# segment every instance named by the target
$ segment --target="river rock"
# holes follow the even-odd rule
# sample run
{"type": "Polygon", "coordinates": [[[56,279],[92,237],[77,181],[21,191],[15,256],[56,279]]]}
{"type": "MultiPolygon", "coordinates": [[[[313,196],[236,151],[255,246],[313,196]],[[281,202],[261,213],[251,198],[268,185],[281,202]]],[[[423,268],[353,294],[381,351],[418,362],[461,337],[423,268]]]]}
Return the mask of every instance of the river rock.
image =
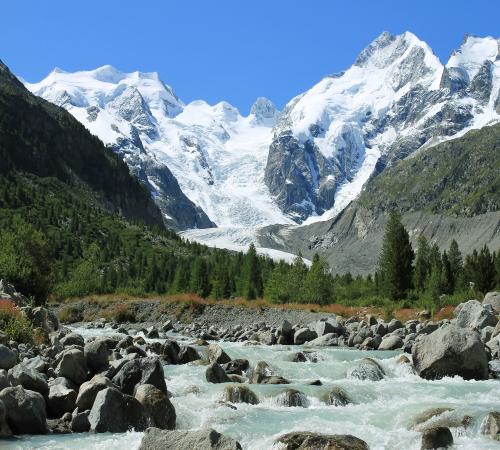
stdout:
{"type": "Polygon", "coordinates": [[[73,389],[71,389],[62,384],[52,384],[50,387],[47,399],[47,412],[50,418],[58,418],[67,412],[72,412],[75,408],[75,403],[77,396],[77,392],[73,389]]]}
{"type": "Polygon", "coordinates": [[[14,434],[44,434],[47,432],[46,419],[46,407],[44,398],[40,393],[25,389],[21,386],[4,388],[0,393],[0,401],[4,402],[6,413],[6,421],[10,428],[14,434]]]}
{"type": "Polygon", "coordinates": [[[78,385],[82,384],[87,378],[87,370],[84,352],[77,349],[65,349],[59,357],[59,362],[55,370],[56,375],[60,377],[64,377],[69,379],[78,385]]]}
{"type": "Polygon", "coordinates": [[[144,431],[147,427],[149,419],[144,407],[133,397],[123,394],[115,388],[106,388],[98,393],[88,417],[91,431],[99,433],[104,432],[111,432],[120,433],[132,429],[136,431],[144,431]]]}
{"type": "Polygon", "coordinates": [[[176,421],[176,413],[174,408],[167,395],[154,386],[149,384],[145,384],[137,387],[135,397],[143,407],[144,407],[150,418],[150,426],[154,426],[161,429],[175,429],[176,421]]]}
{"type": "Polygon", "coordinates": [[[13,434],[7,422],[7,418],[6,417],[7,413],[5,405],[1,399],[0,402],[0,438],[4,438],[9,437],[13,434]]]}
{"type": "Polygon", "coordinates": [[[421,450],[426,450],[441,449],[450,447],[453,443],[453,437],[449,428],[445,427],[436,427],[424,431],[422,435],[421,450]]]}
{"type": "Polygon", "coordinates": [[[484,346],[477,332],[449,324],[441,327],[432,333],[418,339],[413,346],[412,355],[415,369],[418,375],[427,379],[437,379],[447,376],[460,376],[465,379],[488,379],[488,358],[484,346]]]}
{"type": "Polygon", "coordinates": [[[383,368],[374,360],[370,358],[364,358],[355,365],[355,366],[348,370],[347,375],[348,378],[354,378],[362,380],[366,380],[377,381],[382,380],[385,376],[383,368]]]}
{"type": "Polygon", "coordinates": [[[343,450],[369,450],[368,445],[362,440],[351,435],[327,435],[310,432],[292,432],[281,436],[277,439],[275,443],[280,445],[279,449],[286,450],[316,450],[320,449],[343,450]]]}
{"type": "Polygon", "coordinates": [[[223,383],[230,382],[230,379],[224,370],[217,362],[212,362],[207,368],[205,373],[206,375],[206,380],[211,383],[223,383]]]}
{"type": "Polygon", "coordinates": [[[37,371],[21,364],[19,364],[8,370],[8,378],[11,386],[23,386],[25,389],[38,392],[44,396],[49,392],[48,384],[44,376],[37,371]]]}
{"type": "Polygon", "coordinates": [[[4,345],[0,344],[0,369],[3,369],[8,370],[15,366],[17,361],[17,353],[4,345]]]}
{"type": "Polygon", "coordinates": [[[337,346],[338,344],[338,335],[335,333],[327,333],[317,338],[305,343],[306,346],[314,347],[319,346],[317,347],[337,346]]]}
{"type": "Polygon", "coordinates": [[[218,343],[213,343],[208,346],[208,358],[211,363],[213,362],[217,362],[219,364],[224,364],[228,363],[232,360],[231,359],[218,343]]]}
{"type": "Polygon", "coordinates": [[[264,331],[259,331],[254,335],[254,339],[261,343],[261,344],[268,345],[272,345],[276,344],[276,338],[275,334],[271,331],[270,330],[266,330],[264,331]]]}
{"type": "Polygon", "coordinates": [[[471,300],[457,306],[454,313],[456,317],[456,325],[463,328],[475,329],[480,330],[487,326],[496,326],[498,320],[497,320],[495,311],[491,304],[482,304],[475,300],[471,300]]]}
{"type": "Polygon", "coordinates": [[[24,308],[23,311],[29,320],[31,321],[34,328],[40,328],[47,333],[51,333],[59,329],[59,322],[56,316],[53,312],[46,308],[41,306],[39,307],[29,308],[24,308]]]}
{"type": "Polygon", "coordinates": [[[232,374],[241,375],[248,370],[249,366],[249,364],[248,360],[244,359],[234,359],[227,363],[221,365],[226,373],[227,375],[232,374]]]}
{"type": "Polygon", "coordinates": [[[90,370],[95,373],[104,368],[108,365],[109,352],[107,340],[106,338],[97,338],[92,341],[85,344],[84,349],[84,353],[86,360],[87,365],[90,370]]]}
{"type": "Polygon", "coordinates": [[[378,350],[394,350],[402,348],[404,344],[403,340],[398,336],[390,335],[383,339],[378,348],[378,350]]]}
{"type": "Polygon", "coordinates": [[[339,387],[335,386],[330,389],[330,391],[324,396],[324,400],[326,404],[336,406],[345,406],[348,404],[352,403],[352,402],[348,394],[342,389],[339,387]]]}
{"type": "Polygon", "coordinates": [[[317,333],[309,328],[301,328],[297,330],[296,330],[294,334],[294,344],[299,345],[303,344],[306,342],[311,341],[317,338],[318,337],[317,333]]]}
{"type": "Polygon", "coordinates": [[[200,356],[196,350],[196,349],[190,346],[182,346],[178,354],[179,364],[186,364],[200,359],[200,356]]]}
{"type": "Polygon", "coordinates": [[[39,372],[40,373],[46,373],[49,367],[50,367],[49,362],[40,356],[37,356],[23,361],[22,364],[26,367],[33,369],[39,372]]]}
{"type": "Polygon", "coordinates": [[[164,373],[160,361],[157,357],[147,357],[135,359],[124,364],[113,378],[113,383],[121,389],[123,393],[133,395],[137,386],[143,384],[151,384],[167,394],[167,390],[164,373]]]}
{"type": "Polygon", "coordinates": [[[112,387],[117,387],[108,378],[101,374],[99,374],[94,376],[91,380],[83,383],[80,387],[76,400],[76,406],[80,412],[91,409],[94,402],[96,396],[98,392],[104,389],[112,387]]]}
{"type": "Polygon", "coordinates": [[[500,292],[490,292],[486,294],[483,301],[483,305],[491,305],[491,306],[497,314],[500,314],[500,292]]]}
{"type": "Polygon", "coordinates": [[[168,339],[163,344],[161,349],[161,353],[162,359],[171,364],[179,364],[179,359],[178,354],[180,350],[178,343],[172,340],[168,339]]]}
{"type": "Polygon", "coordinates": [[[74,413],[71,420],[70,427],[73,432],[78,433],[86,432],[90,431],[90,424],[89,419],[90,409],[85,411],[79,412],[74,413]]]}
{"type": "Polygon", "coordinates": [[[233,439],[223,435],[212,429],[205,429],[194,431],[167,431],[156,428],[148,428],[144,434],[140,445],[139,450],[157,450],[161,449],[176,450],[196,449],[197,450],[241,450],[240,444],[233,439]]]}
{"type": "Polygon", "coordinates": [[[327,334],[335,334],[339,335],[343,334],[344,330],[343,326],[338,322],[336,318],[330,318],[326,320],[320,320],[314,323],[310,328],[315,331],[318,337],[321,337],[327,334]]]}
{"type": "Polygon", "coordinates": [[[224,400],[228,402],[235,403],[240,403],[257,404],[259,403],[258,399],[256,395],[249,387],[240,385],[230,385],[225,387],[224,392],[224,400]]]}
{"type": "Polygon", "coordinates": [[[10,383],[9,383],[7,371],[3,369],[0,369],[0,391],[5,388],[10,386],[10,383]]]}
{"type": "Polygon", "coordinates": [[[69,333],[60,339],[61,344],[65,347],[76,345],[82,347],[85,345],[84,339],[80,334],[74,333],[69,333]]]}
{"type": "Polygon", "coordinates": [[[303,407],[305,408],[309,406],[309,402],[306,395],[299,391],[294,389],[288,389],[276,396],[276,401],[278,405],[288,407],[303,407]]]}
{"type": "Polygon", "coordinates": [[[500,412],[490,412],[485,418],[481,425],[481,433],[486,435],[495,440],[500,441],[500,412]]]}
{"type": "Polygon", "coordinates": [[[400,320],[396,319],[391,319],[391,320],[387,325],[387,329],[388,333],[392,333],[397,330],[403,328],[404,328],[404,326],[400,320]]]}

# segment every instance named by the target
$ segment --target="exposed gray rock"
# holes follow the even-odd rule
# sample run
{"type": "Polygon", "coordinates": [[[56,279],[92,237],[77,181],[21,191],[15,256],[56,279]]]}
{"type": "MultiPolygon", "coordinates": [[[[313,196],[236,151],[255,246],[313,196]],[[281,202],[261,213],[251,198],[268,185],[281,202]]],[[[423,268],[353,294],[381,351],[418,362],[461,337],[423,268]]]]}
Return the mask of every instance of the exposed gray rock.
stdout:
{"type": "Polygon", "coordinates": [[[309,402],[306,395],[299,391],[294,389],[287,389],[276,396],[276,401],[278,405],[288,407],[309,407],[309,402]]]}
{"type": "Polygon", "coordinates": [[[461,304],[455,309],[456,323],[459,327],[465,328],[476,329],[480,330],[487,326],[496,326],[498,321],[493,307],[489,304],[483,305],[476,300],[471,300],[461,304]]]}
{"type": "Polygon", "coordinates": [[[0,369],[0,391],[6,387],[10,387],[10,383],[8,379],[8,375],[6,370],[2,369],[0,369]]]}
{"type": "Polygon", "coordinates": [[[87,378],[87,370],[85,357],[83,351],[76,349],[68,349],[58,356],[59,362],[55,370],[56,376],[64,377],[69,379],[78,385],[82,384],[87,378]]]}
{"type": "Polygon", "coordinates": [[[38,392],[44,396],[49,392],[48,384],[44,376],[35,370],[27,367],[22,364],[18,364],[8,371],[8,378],[11,386],[23,386],[25,389],[38,392]]]}
{"type": "Polygon", "coordinates": [[[60,418],[62,415],[75,409],[75,403],[77,396],[77,392],[73,389],[68,388],[62,384],[52,384],[50,387],[47,399],[47,412],[50,418],[60,418]]]}
{"type": "Polygon", "coordinates": [[[337,346],[338,344],[338,338],[337,334],[333,333],[327,333],[317,338],[305,343],[306,346],[314,347],[319,346],[317,347],[337,346]]]}
{"type": "Polygon", "coordinates": [[[80,335],[76,333],[69,333],[60,339],[61,344],[65,347],[75,345],[83,347],[85,343],[84,342],[84,338],[80,335]]]}
{"type": "Polygon", "coordinates": [[[59,330],[59,322],[55,314],[50,310],[46,308],[39,306],[41,307],[29,308],[22,309],[35,328],[40,328],[46,332],[49,333],[59,330]]]}
{"type": "Polygon", "coordinates": [[[317,338],[318,336],[316,332],[308,328],[302,328],[297,330],[296,330],[294,334],[294,344],[299,345],[300,345],[313,340],[317,338]]]}
{"type": "Polygon", "coordinates": [[[421,450],[426,450],[441,449],[450,447],[453,443],[453,437],[449,428],[445,427],[436,427],[424,431],[422,435],[421,450]]]}
{"type": "Polygon", "coordinates": [[[437,379],[447,376],[459,375],[465,379],[488,379],[488,360],[484,345],[481,341],[477,332],[449,324],[442,327],[430,334],[422,337],[415,342],[412,351],[413,361],[417,374],[426,379],[437,379]]]}
{"type": "Polygon", "coordinates": [[[90,410],[94,402],[96,396],[98,392],[102,390],[107,388],[116,387],[108,378],[101,374],[99,374],[94,376],[91,380],[83,383],[80,387],[76,400],[76,405],[79,411],[81,412],[86,410],[90,410]]]}
{"type": "Polygon", "coordinates": [[[500,412],[490,412],[485,418],[481,426],[481,433],[486,435],[495,440],[500,441],[500,412]]]}
{"type": "Polygon", "coordinates": [[[319,449],[346,450],[369,450],[368,445],[362,440],[351,435],[328,435],[310,432],[292,432],[281,436],[277,439],[275,443],[280,445],[279,449],[288,450],[315,450],[319,449]]]}
{"type": "Polygon", "coordinates": [[[159,359],[155,357],[148,357],[135,359],[124,364],[113,378],[113,383],[121,389],[123,393],[133,395],[138,385],[145,384],[151,384],[156,387],[161,391],[167,394],[164,372],[159,359]]]}
{"type": "Polygon", "coordinates": [[[196,349],[190,346],[182,346],[178,354],[179,362],[181,364],[186,364],[200,359],[200,356],[196,350],[196,349]]]}
{"type": "Polygon", "coordinates": [[[17,353],[4,345],[0,344],[0,369],[4,369],[6,370],[10,369],[16,365],[17,359],[17,353]]]}
{"type": "Polygon", "coordinates": [[[240,444],[236,441],[219,433],[212,429],[206,429],[194,431],[167,431],[156,428],[148,428],[143,437],[140,445],[139,450],[157,450],[161,449],[178,450],[194,449],[199,450],[241,450],[240,444]]]}
{"type": "Polygon", "coordinates": [[[378,348],[378,350],[393,350],[402,348],[404,344],[403,340],[400,337],[396,336],[387,336],[386,338],[382,340],[378,348]]]}
{"type": "Polygon", "coordinates": [[[400,320],[396,319],[391,319],[387,326],[387,331],[390,333],[394,332],[396,330],[404,327],[404,326],[400,320]]]}
{"type": "Polygon", "coordinates": [[[228,363],[232,360],[231,359],[218,343],[213,343],[209,345],[208,350],[208,358],[211,363],[213,362],[217,362],[219,364],[224,364],[228,363]]]}
{"type": "Polygon", "coordinates": [[[256,395],[249,387],[240,385],[230,385],[225,387],[224,392],[224,400],[228,402],[235,403],[240,403],[257,404],[259,403],[258,399],[256,395]]]}
{"type": "Polygon", "coordinates": [[[362,380],[378,381],[383,379],[385,375],[383,368],[374,360],[370,358],[364,358],[355,365],[355,366],[348,370],[347,375],[348,378],[356,378],[362,380]]]}
{"type": "Polygon", "coordinates": [[[483,305],[491,305],[494,310],[496,314],[500,314],[500,292],[494,291],[486,294],[484,299],[483,301],[483,305]]]}
{"type": "Polygon", "coordinates": [[[0,393],[0,400],[5,406],[7,423],[14,434],[45,434],[47,431],[46,418],[46,407],[44,398],[40,393],[24,389],[20,386],[4,388],[0,393]]]}
{"type": "Polygon", "coordinates": [[[227,375],[222,367],[218,363],[214,362],[207,367],[205,375],[206,375],[206,380],[211,383],[225,383],[231,381],[227,375]]]}
{"type": "Polygon", "coordinates": [[[109,349],[108,350],[107,338],[97,338],[92,341],[85,344],[84,349],[84,353],[86,360],[87,365],[89,369],[95,373],[104,368],[108,365],[109,349]]]}
{"type": "Polygon", "coordinates": [[[87,411],[78,412],[75,414],[73,414],[70,426],[71,430],[76,433],[86,432],[90,431],[90,425],[89,418],[90,410],[85,410],[87,411]]]}
{"type": "Polygon", "coordinates": [[[348,394],[341,388],[337,386],[333,386],[330,390],[324,397],[325,403],[329,405],[340,406],[344,406],[352,402],[348,394]]]}
{"type": "Polygon", "coordinates": [[[145,409],[150,419],[150,425],[162,429],[175,429],[176,421],[176,413],[174,407],[166,394],[154,386],[149,384],[145,384],[137,387],[135,394],[135,397],[145,409]]]}

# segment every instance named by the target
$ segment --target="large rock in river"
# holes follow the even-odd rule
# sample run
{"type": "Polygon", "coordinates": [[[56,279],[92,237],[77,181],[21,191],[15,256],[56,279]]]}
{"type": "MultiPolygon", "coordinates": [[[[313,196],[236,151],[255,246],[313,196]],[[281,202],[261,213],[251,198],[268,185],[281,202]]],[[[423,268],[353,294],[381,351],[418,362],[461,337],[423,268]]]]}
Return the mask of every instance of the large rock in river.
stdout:
{"type": "Polygon", "coordinates": [[[151,425],[163,429],[174,429],[176,424],[176,413],[174,408],[167,395],[153,385],[147,384],[139,386],[136,390],[135,397],[147,411],[151,421],[151,425]]]}
{"type": "Polygon", "coordinates": [[[488,326],[495,326],[498,321],[496,317],[496,313],[491,304],[482,304],[476,300],[471,300],[457,306],[454,313],[456,317],[456,324],[460,327],[480,330],[488,326]]]}
{"type": "Polygon", "coordinates": [[[383,368],[374,360],[370,358],[362,358],[355,366],[348,370],[347,375],[348,378],[353,378],[363,380],[378,381],[383,379],[385,375],[383,368]]]}
{"type": "Polygon", "coordinates": [[[435,427],[424,431],[422,437],[421,446],[421,450],[431,450],[444,449],[449,447],[453,445],[453,437],[449,428],[445,427],[435,427]]]}
{"type": "Polygon", "coordinates": [[[123,365],[118,372],[112,379],[113,383],[121,389],[126,394],[133,395],[137,386],[144,384],[151,384],[167,394],[167,390],[164,373],[159,359],[155,357],[145,357],[131,360],[123,365]]]}
{"type": "Polygon", "coordinates": [[[4,388],[0,393],[0,401],[4,402],[6,413],[6,421],[10,428],[14,434],[44,434],[47,432],[46,415],[46,407],[44,398],[40,393],[28,390],[20,386],[4,388]]]}
{"type": "Polygon", "coordinates": [[[144,434],[140,445],[139,450],[158,450],[162,449],[175,450],[184,450],[188,449],[205,450],[241,450],[241,445],[233,439],[223,435],[212,429],[208,429],[193,431],[166,431],[155,428],[148,428],[144,434]]]}
{"type": "Polygon", "coordinates": [[[281,436],[276,440],[276,444],[280,445],[279,449],[286,450],[316,450],[320,449],[333,450],[369,450],[368,445],[362,440],[351,435],[327,435],[310,432],[292,432],[281,436]]]}
{"type": "Polygon", "coordinates": [[[412,351],[413,362],[418,375],[427,379],[438,379],[448,376],[460,376],[465,379],[488,379],[488,359],[485,347],[476,331],[466,329],[450,324],[441,327],[429,335],[424,335],[415,342],[412,351]]]}

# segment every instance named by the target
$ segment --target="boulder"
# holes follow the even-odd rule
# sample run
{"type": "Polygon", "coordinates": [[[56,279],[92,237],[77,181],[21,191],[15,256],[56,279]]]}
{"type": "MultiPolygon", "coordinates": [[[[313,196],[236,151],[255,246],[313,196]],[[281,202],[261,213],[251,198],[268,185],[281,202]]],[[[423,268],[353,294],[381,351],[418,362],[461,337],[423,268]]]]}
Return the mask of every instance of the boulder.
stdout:
{"type": "Polygon", "coordinates": [[[484,346],[477,332],[449,324],[439,328],[431,334],[423,336],[414,343],[412,350],[412,355],[415,369],[418,375],[427,379],[437,379],[448,376],[460,376],[465,379],[488,379],[488,357],[484,346]]]}
{"type": "Polygon", "coordinates": [[[391,320],[387,325],[387,329],[388,333],[391,333],[399,329],[404,328],[404,326],[400,320],[396,319],[391,319],[391,320]]]}
{"type": "Polygon", "coordinates": [[[199,450],[241,450],[240,444],[233,439],[223,435],[212,429],[205,429],[193,431],[167,431],[156,428],[148,428],[144,434],[140,445],[139,450],[157,450],[161,449],[178,450],[194,449],[199,450]]]}
{"type": "Polygon", "coordinates": [[[118,372],[112,379],[113,383],[121,389],[123,393],[133,395],[137,386],[144,384],[151,384],[166,394],[167,394],[167,390],[164,373],[160,361],[157,357],[148,357],[144,358],[138,358],[125,363],[118,372]]]}
{"type": "Polygon", "coordinates": [[[69,379],[78,385],[82,384],[87,378],[87,370],[85,356],[83,351],[76,349],[65,349],[58,358],[59,362],[55,370],[56,375],[60,377],[64,377],[69,379]]]}
{"type": "Polygon", "coordinates": [[[0,391],[5,388],[10,386],[10,383],[8,379],[8,375],[6,370],[2,369],[0,369],[0,391]]]}
{"type": "Polygon", "coordinates": [[[495,311],[491,304],[482,304],[476,300],[471,300],[457,306],[454,313],[456,317],[456,325],[463,328],[475,329],[480,330],[487,326],[496,326],[498,320],[497,320],[495,311]]]}
{"type": "Polygon", "coordinates": [[[0,279],[0,300],[11,300],[15,305],[19,307],[23,307],[29,303],[29,300],[25,296],[20,293],[16,291],[15,287],[10,283],[3,279],[0,279]]]}
{"type": "Polygon", "coordinates": [[[52,384],[50,387],[47,399],[47,412],[50,418],[59,418],[67,412],[72,412],[75,408],[75,403],[77,396],[77,392],[62,384],[52,384]]]}
{"type": "Polygon", "coordinates": [[[44,434],[47,432],[46,419],[46,407],[44,398],[40,393],[25,389],[21,386],[4,388],[0,393],[0,400],[4,404],[6,412],[6,421],[10,428],[14,434],[44,434]]]}
{"type": "Polygon", "coordinates": [[[108,378],[101,374],[99,374],[94,376],[91,380],[83,383],[80,387],[76,400],[76,406],[80,412],[91,409],[98,392],[107,388],[116,387],[108,378]]]}
{"type": "Polygon", "coordinates": [[[6,417],[7,413],[5,405],[1,399],[0,402],[0,439],[3,438],[9,437],[13,434],[7,422],[7,418],[6,417]]]}
{"type": "Polygon", "coordinates": [[[360,360],[356,365],[348,370],[347,375],[348,378],[353,378],[363,380],[377,381],[381,380],[385,377],[385,373],[382,367],[374,360],[370,358],[365,358],[360,360]]]}
{"type": "Polygon", "coordinates": [[[224,364],[228,363],[232,360],[231,359],[218,343],[213,343],[208,346],[208,358],[211,363],[213,362],[217,362],[219,364],[224,364]]]}
{"type": "Polygon", "coordinates": [[[491,305],[496,314],[500,314],[500,292],[490,292],[485,295],[483,302],[482,301],[483,305],[491,305]]]}
{"type": "Polygon", "coordinates": [[[59,322],[56,316],[53,312],[46,308],[42,307],[36,307],[34,308],[25,308],[24,312],[28,318],[32,323],[34,328],[40,328],[46,332],[51,333],[59,329],[59,322]]]}
{"type": "Polygon", "coordinates": [[[317,338],[310,341],[305,344],[307,346],[314,347],[319,346],[317,347],[337,346],[338,344],[338,335],[335,333],[326,333],[321,336],[317,337],[317,338]]]}
{"type": "Polygon", "coordinates": [[[311,432],[292,432],[281,436],[277,439],[275,443],[278,444],[280,449],[285,450],[317,450],[321,449],[342,450],[369,450],[368,445],[362,440],[351,435],[327,435],[311,432]]]}
{"type": "Polygon", "coordinates": [[[299,391],[294,389],[288,389],[276,395],[276,401],[278,405],[288,407],[303,407],[305,408],[309,406],[309,401],[306,395],[299,391]]]}
{"type": "Polygon", "coordinates": [[[231,360],[230,362],[221,365],[226,373],[227,375],[232,374],[241,375],[248,370],[249,366],[249,364],[248,360],[244,359],[234,359],[236,360],[231,360]]]}
{"type": "Polygon", "coordinates": [[[348,404],[352,403],[352,402],[348,394],[342,389],[339,387],[335,386],[330,389],[330,391],[324,396],[324,400],[326,404],[336,406],[345,406],[348,404]]]}
{"type": "Polygon", "coordinates": [[[44,396],[49,392],[48,384],[44,376],[37,371],[21,364],[19,364],[8,370],[8,378],[11,386],[23,386],[25,389],[38,392],[44,396]]]}
{"type": "Polygon", "coordinates": [[[120,433],[132,429],[136,431],[143,431],[148,427],[149,418],[142,404],[132,396],[126,395],[114,388],[107,388],[98,392],[98,393],[88,417],[91,431],[99,433],[104,432],[111,432],[120,433]]]}
{"type": "Polygon", "coordinates": [[[23,361],[22,364],[26,367],[33,369],[39,372],[40,373],[46,373],[49,367],[50,367],[49,362],[40,356],[37,356],[23,361]]]}
{"type": "Polygon", "coordinates": [[[449,428],[445,427],[435,427],[424,431],[422,435],[421,446],[421,450],[442,449],[450,447],[453,443],[453,437],[449,428]]]}
{"type": "Polygon", "coordinates": [[[500,441],[500,412],[490,412],[485,418],[481,425],[481,433],[488,436],[496,441],[500,441]]]}
{"type": "Polygon", "coordinates": [[[489,362],[489,370],[493,378],[500,378],[500,360],[496,359],[489,362]]]}
{"type": "Polygon", "coordinates": [[[90,425],[89,418],[90,410],[85,410],[87,411],[78,412],[72,415],[70,426],[71,430],[76,433],[86,432],[90,431],[90,425]]]}
{"type": "Polygon", "coordinates": [[[176,421],[176,413],[174,407],[166,394],[154,386],[149,384],[145,384],[137,387],[135,394],[135,398],[143,406],[150,418],[150,425],[162,429],[166,429],[170,430],[175,429],[176,421]]]}
{"type": "Polygon", "coordinates": [[[231,381],[224,370],[217,362],[213,362],[207,367],[206,372],[206,380],[211,383],[225,383],[231,381]]]}
{"type": "Polygon", "coordinates": [[[225,387],[224,392],[224,401],[235,403],[239,403],[258,404],[259,402],[257,397],[255,393],[251,389],[246,386],[238,385],[230,385],[225,387]]]}
{"type": "Polygon", "coordinates": [[[69,333],[60,339],[60,343],[65,347],[73,345],[76,345],[82,347],[84,346],[84,338],[80,335],[76,333],[69,333]]]}
{"type": "Polygon", "coordinates": [[[166,332],[171,331],[173,328],[173,324],[171,320],[166,320],[161,327],[161,331],[166,332]]]}
{"type": "Polygon", "coordinates": [[[312,341],[318,337],[317,333],[309,328],[301,328],[297,330],[296,330],[294,334],[294,344],[299,345],[303,344],[306,342],[312,341]]]}
{"type": "Polygon", "coordinates": [[[390,335],[383,339],[378,348],[378,350],[394,350],[402,348],[404,344],[403,340],[398,336],[390,335]]]}
{"type": "Polygon", "coordinates": [[[106,368],[108,364],[109,352],[107,340],[106,338],[97,338],[92,341],[85,344],[84,349],[84,353],[86,360],[87,366],[91,371],[95,373],[102,369],[106,368]]]}
{"type": "Polygon", "coordinates": [[[0,369],[3,369],[8,370],[15,366],[17,361],[17,353],[4,345],[0,344],[0,369]]]}
{"type": "Polygon", "coordinates": [[[273,332],[269,330],[264,330],[266,331],[259,331],[254,335],[254,339],[261,343],[261,344],[268,345],[273,345],[277,342],[275,334],[273,332]]]}
{"type": "Polygon", "coordinates": [[[161,353],[162,359],[171,364],[179,364],[179,359],[178,354],[180,350],[179,346],[176,341],[170,340],[166,340],[163,344],[161,349],[161,353]]]}
{"type": "Polygon", "coordinates": [[[186,364],[200,359],[200,356],[196,350],[196,349],[190,346],[182,346],[178,354],[179,362],[179,364],[186,364]]]}

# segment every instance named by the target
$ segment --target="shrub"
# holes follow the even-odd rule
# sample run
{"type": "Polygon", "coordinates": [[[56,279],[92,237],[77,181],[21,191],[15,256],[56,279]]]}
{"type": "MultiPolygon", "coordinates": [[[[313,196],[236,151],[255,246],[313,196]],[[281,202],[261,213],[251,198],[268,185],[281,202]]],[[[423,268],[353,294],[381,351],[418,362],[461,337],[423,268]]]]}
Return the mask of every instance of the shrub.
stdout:
{"type": "Polygon", "coordinates": [[[113,321],[117,323],[135,322],[136,318],[134,309],[133,309],[131,304],[126,304],[122,303],[117,305],[114,307],[105,311],[103,315],[105,319],[109,321],[113,321]]]}
{"type": "Polygon", "coordinates": [[[58,318],[60,322],[69,324],[81,321],[83,320],[83,315],[78,307],[72,305],[68,305],[60,309],[58,313],[58,318]]]}

